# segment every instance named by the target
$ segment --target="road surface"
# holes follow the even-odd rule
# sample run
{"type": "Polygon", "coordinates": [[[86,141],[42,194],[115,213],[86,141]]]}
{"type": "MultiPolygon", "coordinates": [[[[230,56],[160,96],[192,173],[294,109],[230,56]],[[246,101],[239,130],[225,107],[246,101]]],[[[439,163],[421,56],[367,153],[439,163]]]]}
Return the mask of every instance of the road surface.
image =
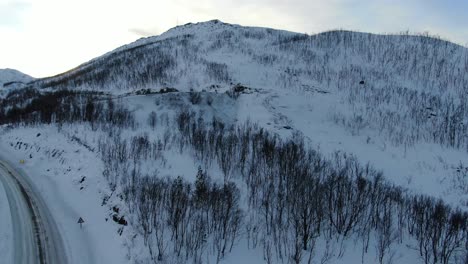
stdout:
{"type": "Polygon", "coordinates": [[[66,252],[65,252],[62,238],[52,217],[46,205],[40,195],[26,177],[17,171],[7,163],[0,160],[0,180],[3,184],[10,208],[12,220],[13,234],[13,264],[64,264],[68,263],[66,252]]]}

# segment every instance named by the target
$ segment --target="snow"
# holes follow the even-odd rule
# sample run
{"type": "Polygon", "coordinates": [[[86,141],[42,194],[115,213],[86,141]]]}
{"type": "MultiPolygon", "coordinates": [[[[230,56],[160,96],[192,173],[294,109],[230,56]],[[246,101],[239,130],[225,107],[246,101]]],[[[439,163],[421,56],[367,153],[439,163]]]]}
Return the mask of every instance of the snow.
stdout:
{"type": "MultiPolygon", "coordinates": [[[[103,165],[95,153],[70,140],[74,135],[95,148],[99,136],[83,126],[77,125],[72,127],[63,126],[60,132],[56,126],[43,126],[35,128],[17,128],[2,134],[1,149],[10,154],[11,163],[26,158],[26,163],[23,168],[42,192],[44,199],[48,201],[67,242],[67,249],[74,256],[88,247],[96,254],[89,257],[90,263],[125,263],[128,257],[134,258],[139,254],[146,255],[140,240],[132,238],[133,230],[127,227],[121,237],[117,235],[118,226],[111,221],[110,205],[124,206],[115,196],[109,200],[109,206],[100,206],[104,196],[111,194],[102,176],[103,165]],[[82,216],[85,222],[82,231],[76,222],[82,216]],[[125,253],[127,245],[132,247],[132,253],[125,253]],[[83,176],[87,176],[83,183],[79,183],[83,176]]],[[[384,147],[385,140],[373,136],[372,140],[367,144],[367,135],[353,136],[343,128],[331,122],[326,114],[337,99],[329,94],[317,94],[306,96],[292,92],[284,92],[280,90],[269,90],[251,94],[243,94],[235,101],[226,96],[212,94],[215,98],[212,105],[193,106],[209,120],[213,115],[229,123],[242,123],[248,120],[255,122],[285,137],[289,137],[293,130],[301,131],[309,140],[310,146],[317,146],[326,153],[330,154],[334,151],[342,151],[356,155],[362,163],[368,162],[377,168],[383,170],[387,179],[416,193],[423,193],[439,197],[455,205],[462,206],[463,201],[457,192],[452,191],[451,182],[444,179],[446,173],[467,155],[459,151],[447,150],[434,145],[421,144],[405,151],[400,148],[389,145],[384,147]],[[284,129],[288,125],[293,129],[284,129]]],[[[130,96],[118,99],[133,110],[140,124],[145,124],[149,111],[156,111],[160,117],[165,113],[171,116],[179,109],[190,105],[185,95],[173,95],[130,96]],[[176,102],[171,97],[178,98],[176,102]]],[[[189,154],[182,154],[175,150],[164,152],[165,164],[142,164],[143,171],[150,174],[156,170],[159,177],[173,177],[180,175],[190,182],[194,181],[198,165],[189,154]]],[[[246,241],[240,241],[234,252],[225,259],[225,263],[234,263],[263,258],[261,252],[245,248],[246,241]]],[[[127,131],[124,137],[146,133],[153,139],[164,132],[161,128],[154,131],[143,125],[137,131],[127,131]]],[[[333,263],[359,263],[361,257],[359,252],[352,256],[347,253],[346,257],[333,263]],[[349,262],[352,257],[356,262],[349,262]]],[[[401,254],[402,263],[413,263],[414,256],[406,249],[395,250],[401,254]]],[[[208,171],[216,179],[222,174],[215,166],[208,171]]],[[[352,253],[361,249],[351,250],[348,244],[347,252],[352,253]]],[[[372,262],[373,254],[365,255],[372,262]]]]}
{"type": "MultiPolygon", "coordinates": [[[[287,91],[280,89],[254,87],[258,91],[250,94],[243,94],[236,100],[230,101],[227,96],[215,102],[211,109],[203,104],[191,107],[203,114],[208,121],[212,115],[222,119],[228,124],[241,124],[247,121],[257,122],[261,126],[288,139],[295,130],[303,133],[309,141],[310,146],[317,147],[327,155],[339,151],[355,155],[361,163],[368,163],[384,172],[386,179],[415,193],[425,194],[440,198],[454,206],[466,208],[467,194],[457,190],[449,179],[460,161],[466,160],[468,156],[466,152],[445,148],[435,144],[421,143],[406,149],[400,146],[393,146],[374,131],[362,131],[359,135],[355,135],[330,120],[330,114],[336,111],[334,106],[339,105],[340,97],[332,93],[305,93],[301,91],[287,91]],[[285,129],[286,125],[292,129],[285,129]]],[[[175,109],[157,94],[153,96],[139,96],[123,98],[122,101],[133,108],[140,121],[144,123],[145,118],[150,111],[155,110],[158,114],[164,111],[171,111],[186,107],[189,103],[178,105],[175,109]],[[154,101],[160,102],[158,109],[154,108],[154,101]]],[[[189,157],[166,153],[169,166],[162,174],[182,175],[192,182],[197,165],[189,157]]],[[[239,241],[233,252],[224,259],[222,263],[256,263],[263,262],[263,253],[256,249],[248,249],[245,241],[239,241]]],[[[394,263],[416,263],[420,261],[417,251],[410,247],[411,241],[405,243],[394,245],[390,253],[394,263]]],[[[362,259],[360,244],[349,240],[345,242],[346,251],[343,258],[333,257],[331,263],[361,263],[362,259]]],[[[374,238],[371,238],[370,248],[364,259],[364,263],[376,263],[377,259],[374,250],[374,238]]],[[[326,241],[318,241],[316,258],[320,258],[326,241]]],[[[220,175],[219,171],[212,168],[208,173],[213,176],[220,175]]],[[[244,185],[237,183],[240,188],[244,185]]]]}
{"type": "Polygon", "coordinates": [[[406,188],[416,193],[421,193],[440,198],[453,205],[467,208],[468,194],[457,190],[450,179],[454,175],[455,169],[460,163],[468,161],[468,155],[465,151],[444,148],[439,145],[426,143],[421,143],[406,149],[401,146],[393,146],[374,131],[365,131],[358,135],[353,135],[342,127],[331,122],[327,114],[334,111],[333,106],[338,105],[338,98],[332,94],[317,94],[306,96],[299,94],[277,90],[263,99],[267,104],[270,116],[265,111],[257,110],[252,101],[260,101],[244,95],[245,102],[243,107],[238,107],[245,112],[238,115],[249,118],[262,124],[281,134],[289,135],[283,126],[290,126],[294,129],[303,133],[309,140],[311,145],[318,147],[326,153],[330,154],[336,151],[340,151],[355,155],[363,163],[370,163],[376,168],[383,171],[386,178],[395,184],[406,188]],[[257,115],[250,115],[253,111],[257,115]]]}
{"type": "MultiPolygon", "coordinates": [[[[67,249],[76,264],[84,259],[80,252],[93,252],[93,256],[87,256],[87,263],[123,263],[144,259],[148,254],[137,231],[132,228],[133,215],[126,215],[125,206],[116,193],[112,195],[102,175],[103,165],[96,151],[91,151],[71,138],[76,137],[95,150],[101,132],[93,132],[85,125],[64,125],[59,129],[56,125],[34,127],[4,128],[1,133],[0,149],[10,154],[10,162],[17,163],[19,159],[27,159],[22,168],[39,189],[50,206],[59,227],[64,236],[67,249]],[[125,227],[121,236],[117,234],[119,226],[112,221],[112,206],[119,207],[130,222],[130,226],[125,227]],[[81,230],[76,222],[82,216],[85,222],[81,230]],[[106,205],[101,207],[104,196],[111,196],[106,205]],[[87,177],[81,184],[83,176],[87,177]]],[[[455,205],[461,205],[456,193],[450,192],[450,183],[442,180],[442,176],[453,164],[447,161],[460,159],[463,153],[430,145],[418,145],[411,149],[404,151],[400,148],[390,146],[382,147],[384,140],[376,138],[366,144],[366,135],[354,136],[343,128],[331,122],[326,114],[336,98],[329,94],[317,94],[306,96],[292,92],[285,92],[281,90],[260,90],[251,94],[243,94],[236,101],[225,95],[213,93],[204,93],[215,98],[211,106],[204,104],[190,106],[209,120],[213,115],[229,124],[253,121],[286,138],[294,131],[301,131],[309,140],[310,146],[318,146],[326,155],[338,150],[356,155],[361,162],[369,162],[377,168],[383,170],[387,179],[412,191],[441,197],[455,205]]],[[[173,116],[179,109],[189,107],[188,94],[181,93],[177,95],[144,95],[123,97],[118,100],[132,109],[140,124],[138,130],[124,130],[123,137],[146,134],[153,140],[164,134],[164,128],[162,124],[154,131],[146,125],[146,119],[150,111],[156,111],[159,116],[173,116]]],[[[172,177],[181,176],[193,183],[199,164],[187,153],[181,153],[175,149],[164,151],[163,163],[141,163],[143,174],[156,172],[158,177],[172,177]]],[[[260,245],[257,249],[247,248],[246,240],[242,240],[221,263],[262,263],[264,258],[260,245]]],[[[351,240],[347,240],[344,258],[332,257],[332,263],[361,263],[361,249],[351,240]]],[[[414,263],[418,261],[417,252],[400,243],[392,251],[398,263],[414,263]]],[[[221,181],[221,172],[215,163],[208,171],[215,181],[221,181]]],[[[374,263],[376,258],[374,250],[370,249],[363,263],[374,263]]],[[[322,252],[326,242],[318,240],[317,252],[322,252]]],[[[215,262],[214,256],[207,255],[207,262],[215,262]]],[[[314,258],[322,258],[321,253],[314,258]]],[[[242,188],[242,183],[236,184],[242,188]]]]}
{"type": "Polygon", "coordinates": [[[106,185],[102,177],[102,165],[96,157],[85,148],[74,143],[57,132],[57,128],[45,126],[36,128],[15,129],[13,134],[1,134],[0,149],[3,153],[9,153],[8,157],[10,164],[19,164],[19,159],[25,159],[26,163],[20,167],[35,185],[48,205],[53,216],[64,239],[66,251],[72,263],[127,263],[124,250],[115,225],[109,220],[109,212],[107,206],[101,206],[103,196],[107,193],[106,185]],[[80,216],[86,221],[81,230],[77,222],[80,216]],[[80,184],[81,177],[86,175],[86,180],[80,184]],[[83,252],[94,253],[91,255],[83,254],[83,252]],[[17,145],[18,141],[23,143],[17,145]]]}
{"type": "Polygon", "coordinates": [[[11,82],[16,82],[27,83],[33,80],[33,78],[32,77],[13,69],[0,69],[0,88],[3,88],[4,84],[11,82]]]}

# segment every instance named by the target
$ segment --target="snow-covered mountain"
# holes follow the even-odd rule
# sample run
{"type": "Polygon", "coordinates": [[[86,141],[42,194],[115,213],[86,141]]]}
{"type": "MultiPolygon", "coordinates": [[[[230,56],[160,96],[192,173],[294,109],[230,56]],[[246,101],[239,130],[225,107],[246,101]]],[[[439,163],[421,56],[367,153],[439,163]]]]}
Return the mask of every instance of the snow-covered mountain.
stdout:
{"type": "MultiPolygon", "coordinates": [[[[468,91],[468,53],[466,48],[443,40],[424,35],[379,35],[346,31],[333,31],[312,35],[308,35],[266,28],[249,27],[227,24],[217,20],[178,26],[158,36],[140,39],[57,76],[36,80],[31,86],[51,90],[63,88],[70,89],[99,91],[118,94],[144,89],[158,90],[165,87],[171,87],[181,91],[198,91],[223,92],[238,84],[269,94],[258,99],[276,118],[276,122],[258,121],[271,124],[277,122],[276,127],[291,127],[302,132],[316,144],[323,145],[330,141],[343,141],[327,138],[338,131],[335,126],[343,129],[350,139],[329,148],[332,150],[341,149],[353,153],[361,152],[360,156],[392,174],[398,183],[413,182],[415,169],[428,168],[433,164],[414,152],[414,159],[406,158],[414,147],[429,148],[436,152],[434,145],[463,153],[447,160],[434,157],[444,167],[463,167],[465,154],[468,150],[468,107],[466,98],[468,91]],[[398,162],[392,165],[387,149],[392,147],[405,149],[402,159],[414,163],[409,169],[398,162]],[[359,142],[364,142],[374,148],[364,150],[359,142]],[[375,151],[380,149],[384,156],[374,159],[375,151]],[[329,123],[321,128],[316,124],[329,123]],[[297,112],[299,108],[309,110],[297,112]],[[356,142],[357,148],[349,142],[356,142]],[[323,133],[328,135],[321,139],[323,133]]],[[[440,195],[440,190],[425,185],[426,178],[417,189],[440,195]]],[[[430,175],[434,175],[433,182],[444,181],[440,175],[446,172],[433,168],[430,175]]],[[[458,203],[460,199],[457,193],[452,200],[458,203]]],[[[463,198],[461,204],[468,202],[463,198]]]]}
{"type": "Polygon", "coordinates": [[[36,81],[42,87],[78,87],[108,90],[130,90],[168,85],[184,90],[194,89],[199,90],[208,88],[212,84],[240,83],[251,86],[299,87],[346,88],[355,85],[364,80],[367,86],[378,88],[389,86],[396,86],[433,93],[457,92],[462,93],[468,82],[467,72],[468,56],[465,48],[446,41],[425,36],[397,35],[381,35],[344,31],[332,31],[314,35],[308,35],[265,28],[244,27],[215,21],[179,26],[159,36],[144,38],[108,53],[63,74],[36,81]]]}
{"type": "MultiPolygon", "coordinates": [[[[85,217],[97,221],[102,217],[102,207],[79,202],[84,187],[87,203],[102,199],[102,205],[109,205],[107,218],[130,226],[116,228],[128,250],[127,257],[136,263],[159,262],[290,263],[320,262],[325,263],[401,263],[430,262],[442,256],[454,263],[463,263],[468,256],[459,240],[468,242],[467,224],[458,226],[460,231],[446,247],[456,248],[454,255],[438,253],[440,243],[431,232],[440,212],[447,220],[445,225],[466,221],[468,204],[468,48],[425,35],[380,35],[347,31],[333,31],[310,35],[272,29],[234,25],[214,21],[178,26],[158,36],[140,39],[56,76],[36,80],[4,97],[0,102],[0,121],[23,125],[14,129],[4,126],[0,146],[15,153],[15,157],[30,156],[31,169],[41,168],[48,182],[60,182],[71,196],[67,201],[74,208],[90,208],[94,213],[85,217]],[[206,181],[211,203],[225,199],[240,206],[234,210],[217,203],[211,207],[238,213],[225,220],[225,226],[236,227],[221,236],[216,212],[195,207],[200,181],[206,181]],[[173,190],[188,194],[180,199],[191,218],[186,222],[166,224],[176,220],[162,197],[173,190]],[[437,253],[427,253],[427,240],[437,244],[437,253]],[[315,219],[298,226],[298,217],[315,219]],[[178,239],[179,225],[189,236],[178,239]],[[218,196],[218,185],[231,196],[218,196]],[[324,219],[313,209],[323,207],[324,219]],[[84,166],[81,162],[92,162],[93,166],[84,166]],[[315,180],[305,183],[302,178],[315,180]]],[[[87,234],[95,244],[102,244],[109,235],[87,234]]],[[[105,261],[120,261],[110,256],[105,261]]],[[[439,230],[450,230],[448,225],[439,230]]]]}
{"type": "Polygon", "coordinates": [[[12,69],[0,69],[0,86],[1,88],[6,87],[14,87],[12,86],[18,87],[19,85],[23,85],[28,83],[35,79],[30,76],[16,70],[12,69]]]}

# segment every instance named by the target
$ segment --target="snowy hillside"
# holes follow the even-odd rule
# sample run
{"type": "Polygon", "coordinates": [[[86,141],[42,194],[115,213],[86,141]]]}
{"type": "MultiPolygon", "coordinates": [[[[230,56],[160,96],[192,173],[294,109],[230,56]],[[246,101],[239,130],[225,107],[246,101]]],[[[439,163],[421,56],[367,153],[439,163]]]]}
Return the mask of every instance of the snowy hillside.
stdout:
{"type": "Polygon", "coordinates": [[[16,70],[12,69],[0,69],[0,88],[6,87],[13,86],[23,85],[28,83],[33,80],[33,78],[16,70]]]}
{"type": "MultiPolygon", "coordinates": [[[[91,208],[86,218],[96,222],[82,237],[97,246],[112,238],[109,248],[123,247],[121,254],[110,256],[104,247],[100,247],[101,260],[126,263],[465,263],[468,259],[468,49],[430,36],[384,35],[339,31],[308,35],[278,30],[232,25],[215,21],[179,26],[159,36],[145,38],[124,46],[57,76],[35,80],[21,89],[8,92],[0,102],[0,148],[18,159],[25,157],[28,172],[43,162],[51,166],[41,167],[42,176],[35,179],[44,190],[51,190],[58,184],[72,194],[63,201],[76,209],[91,208]]],[[[76,231],[65,214],[56,213],[70,240],[76,231]]]]}
{"type": "Polygon", "coordinates": [[[366,162],[370,162],[386,172],[396,183],[454,201],[461,205],[468,203],[466,193],[452,192],[451,175],[459,168],[466,168],[468,145],[468,107],[466,98],[468,83],[468,54],[466,48],[445,41],[424,36],[398,35],[379,35],[341,31],[330,31],[313,36],[264,28],[243,27],[215,21],[179,26],[159,36],[142,39],[117,49],[56,77],[37,80],[32,87],[51,88],[82,89],[117,94],[143,89],[159,90],[164,87],[173,87],[180,91],[195,91],[224,92],[238,83],[262,92],[255,93],[257,103],[263,104],[274,120],[264,120],[252,114],[247,117],[268,126],[268,122],[278,128],[288,126],[302,132],[315,145],[323,145],[325,151],[341,150],[359,155],[366,162]],[[419,179],[418,174],[426,175],[424,179],[419,179]],[[442,181],[444,188],[437,187],[442,181]]]}
{"type": "Polygon", "coordinates": [[[194,89],[205,89],[214,84],[241,83],[252,86],[269,86],[297,88],[330,87],[346,88],[365,80],[368,86],[378,88],[393,86],[434,93],[459,92],[468,84],[468,78],[465,73],[468,62],[466,49],[448,42],[428,37],[404,35],[379,35],[342,31],[333,31],[310,36],[296,33],[263,28],[253,28],[227,24],[215,20],[209,22],[179,26],[159,36],[142,39],[104,55],[56,77],[40,80],[36,83],[42,87],[87,87],[111,90],[131,90],[166,85],[177,87],[183,90],[194,89]]]}

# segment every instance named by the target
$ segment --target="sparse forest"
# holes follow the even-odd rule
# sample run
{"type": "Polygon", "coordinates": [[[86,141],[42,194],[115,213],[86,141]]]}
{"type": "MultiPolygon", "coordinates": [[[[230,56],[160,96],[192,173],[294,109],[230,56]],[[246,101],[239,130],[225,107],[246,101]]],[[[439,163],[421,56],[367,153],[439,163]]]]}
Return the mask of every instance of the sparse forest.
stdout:
{"type": "MultiPolygon", "coordinates": [[[[206,120],[195,112],[181,110],[172,117],[150,112],[146,124],[138,124],[131,111],[117,101],[101,98],[96,94],[61,91],[40,96],[20,109],[7,111],[3,120],[9,120],[11,124],[33,125],[43,123],[69,124],[78,123],[86,124],[91,131],[104,132],[98,142],[97,147],[105,166],[104,176],[108,182],[111,190],[120,192],[135,222],[131,223],[141,235],[154,263],[186,262],[204,263],[207,254],[215,256],[219,263],[241,241],[247,241],[249,248],[261,248],[266,263],[282,262],[287,263],[332,263],[332,258],[339,258],[344,255],[346,241],[359,241],[363,257],[369,250],[375,250],[379,263],[389,263],[396,244],[412,244],[424,263],[467,263],[468,213],[447,205],[443,201],[409,192],[386,181],[383,174],[368,164],[361,164],[354,156],[337,152],[331,156],[324,156],[319,150],[308,147],[300,133],[288,139],[282,139],[252,123],[228,125],[216,119],[206,120]],[[189,182],[181,177],[162,177],[156,172],[144,171],[140,165],[144,162],[164,164],[165,152],[171,150],[191,155],[199,166],[195,182],[189,182]],[[124,130],[133,130],[143,125],[154,131],[160,131],[158,139],[152,140],[145,134],[123,137],[124,130]],[[217,175],[215,180],[204,169],[218,166],[222,175],[217,175]],[[326,252],[315,252],[318,241],[327,245],[326,252]],[[241,181],[246,188],[242,193],[238,186],[241,181]],[[375,246],[370,245],[370,241],[376,241],[375,246]],[[40,105],[36,102],[52,102],[40,105]]],[[[187,95],[189,101],[194,95],[187,95]]]]}

